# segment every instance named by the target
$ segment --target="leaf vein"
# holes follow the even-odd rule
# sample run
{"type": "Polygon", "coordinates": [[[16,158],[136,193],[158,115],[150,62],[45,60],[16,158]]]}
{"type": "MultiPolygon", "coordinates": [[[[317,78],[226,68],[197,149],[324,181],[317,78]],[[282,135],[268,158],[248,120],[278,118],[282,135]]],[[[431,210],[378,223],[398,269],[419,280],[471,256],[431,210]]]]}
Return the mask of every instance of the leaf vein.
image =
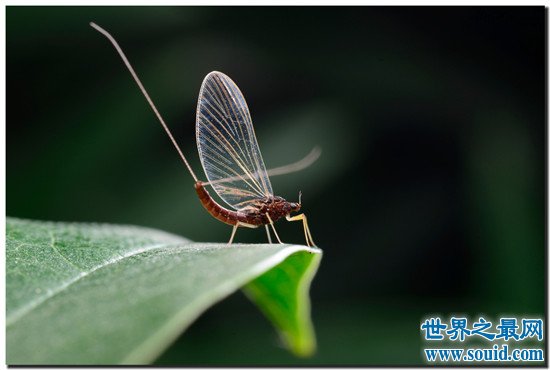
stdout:
{"type": "Polygon", "coordinates": [[[12,313],[7,315],[6,320],[6,328],[12,325],[22,318],[27,314],[38,307],[49,299],[64,291],[78,281],[103,268],[107,267],[124,259],[136,256],[143,253],[176,244],[170,244],[164,243],[162,244],[155,244],[137,249],[116,257],[92,268],[88,271],[82,271],[76,276],[68,280],[55,289],[51,289],[44,295],[30,302],[12,313]]]}
{"type": "Polygon", "coordinates": [[[70,265],[74,267],[77,271],[82,272],[80,273],[84,272],[81,268],[74,263],[65,256],[56,245],[56,239],[54,233],[50,231],[49,233],[50,235],[51,240],[50,245],[53,250],[66,262],[70,265]]]}

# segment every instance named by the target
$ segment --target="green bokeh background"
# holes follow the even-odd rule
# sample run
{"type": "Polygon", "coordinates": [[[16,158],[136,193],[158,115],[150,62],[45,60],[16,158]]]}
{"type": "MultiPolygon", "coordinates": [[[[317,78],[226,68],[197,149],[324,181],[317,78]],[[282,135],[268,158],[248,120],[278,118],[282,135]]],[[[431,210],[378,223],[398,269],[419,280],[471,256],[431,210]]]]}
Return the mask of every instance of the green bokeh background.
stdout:
{"type": "MultiPolygon", "coordinates": [[[[546,135],[545,96],[545,9],[541,7],[345,7],[201,7],[7,7],[7,215],[34,219],[138,224],[167,230],[197,241],[225,241],[231,230],[208,215],[195,197],[191,179],[142,96],[109,43],[87,25],[92,20],[114,33],[196,171],[203,178],[194,137],[195,103],[202,78],[213,69],[226,73],[237,83],[248,100],[266,167],[276,167],[303,157],[316,144],[324,149],[320,160],[304,172],[271,179],[276,194],[295,201],[301,189],[313,236],[325,255],[312,289],[313,315],[318,337],[319,352],[310,359],[295,359],[283,349],[269,324],[241,293],[210,309],[157,362],[163,364],[277,365],[281,364],[384,365],[421,364],[424,344],[419,327],[421,320],[433,314],[496,318],[503,315],[544,316],[546,307],[545,164],[546,135]]],[[[304,243],[300,225],[280,221],[277,229],[285,242],[304,243]]],[[[262,230],[239,230],[237,242],[265,242],[262,230]]]]}

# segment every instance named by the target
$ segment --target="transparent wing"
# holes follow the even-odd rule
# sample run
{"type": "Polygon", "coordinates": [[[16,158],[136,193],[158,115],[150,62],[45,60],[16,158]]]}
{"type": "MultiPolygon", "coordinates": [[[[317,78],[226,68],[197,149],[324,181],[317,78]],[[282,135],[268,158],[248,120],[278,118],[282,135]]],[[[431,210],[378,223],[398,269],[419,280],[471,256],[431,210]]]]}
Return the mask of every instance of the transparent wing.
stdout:
{"type": "Polygon", "coordinates": [[[197,143],[200,159],[207,178],[218,195],[231,207],[238,210],[253,206],[256,199],[272,195],[272,189],[258,145],[255,135],[250,114],[244,97],[234,82],[227,76],[219,72],[211,72],[205,78],[202,84],[198,102],[196,127],[197,143]],[[217,180],[231,178],[231,181],[218,182],[217,180]]]}
{"type": "MultiPolygon", "coordinates": [[[[267,175],[270,177],[289,174],[300,171],[308,167],[314,163],[321,155],[321,147],[316,146],[303,158],[293,163],[288,164],[280,167],[269,169],[267,171],[267,175]]],[[[214,182],[206,182],[202,185],[212,185],[218,183],[230,182],[238,179],[237,175],[232,177],[217,180],[214,182]]]]}

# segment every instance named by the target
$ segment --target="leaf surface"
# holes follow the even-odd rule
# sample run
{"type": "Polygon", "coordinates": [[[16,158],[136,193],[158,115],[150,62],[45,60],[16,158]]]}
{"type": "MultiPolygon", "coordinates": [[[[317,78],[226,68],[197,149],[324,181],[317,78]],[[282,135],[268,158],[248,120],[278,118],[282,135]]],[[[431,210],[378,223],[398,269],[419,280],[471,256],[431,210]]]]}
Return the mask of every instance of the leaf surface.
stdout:
{"type": "Polygon", "coordinates": [[[244,286],[248,295],[273,323],[285,343],[294,354],[305,355],[312,353],[315,343],[309,312],[309,284],[317,268],[321,255],[321,250],[302,246],[280,245],[257,245],[194,243],[184,238],[156,230],[132,226],[42,222],[7,218],[6,233],[7,363],[11,365],[22,364],[146,364],[152,361],[208,307],[244,286]]]}

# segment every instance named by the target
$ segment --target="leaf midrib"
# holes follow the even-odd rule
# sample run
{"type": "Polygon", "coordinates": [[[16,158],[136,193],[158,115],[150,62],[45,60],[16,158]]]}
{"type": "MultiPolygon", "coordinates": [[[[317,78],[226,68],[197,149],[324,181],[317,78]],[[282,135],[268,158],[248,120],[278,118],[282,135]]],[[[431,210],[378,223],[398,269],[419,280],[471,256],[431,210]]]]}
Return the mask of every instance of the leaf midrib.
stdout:
{"type": "MultiPolygon", "coordinates": [[[[7,328],[19,321],[23,317],[53,297],[67,289],[77,282],[86,277],[99,270],[126,259],[154,250],[161,248],[178,245],[187,243],[181,242],[183,243],[168,243],[154,244],[136,249],[110,259],[86,271],[79,269],[80,273],[74,277],[67,280],[57,287],[52,289],[46,294],[20,307],[6,317],[6,328],[7,328]]],[[[52,244],[54,239],[52,237],[52,244]]]]}

